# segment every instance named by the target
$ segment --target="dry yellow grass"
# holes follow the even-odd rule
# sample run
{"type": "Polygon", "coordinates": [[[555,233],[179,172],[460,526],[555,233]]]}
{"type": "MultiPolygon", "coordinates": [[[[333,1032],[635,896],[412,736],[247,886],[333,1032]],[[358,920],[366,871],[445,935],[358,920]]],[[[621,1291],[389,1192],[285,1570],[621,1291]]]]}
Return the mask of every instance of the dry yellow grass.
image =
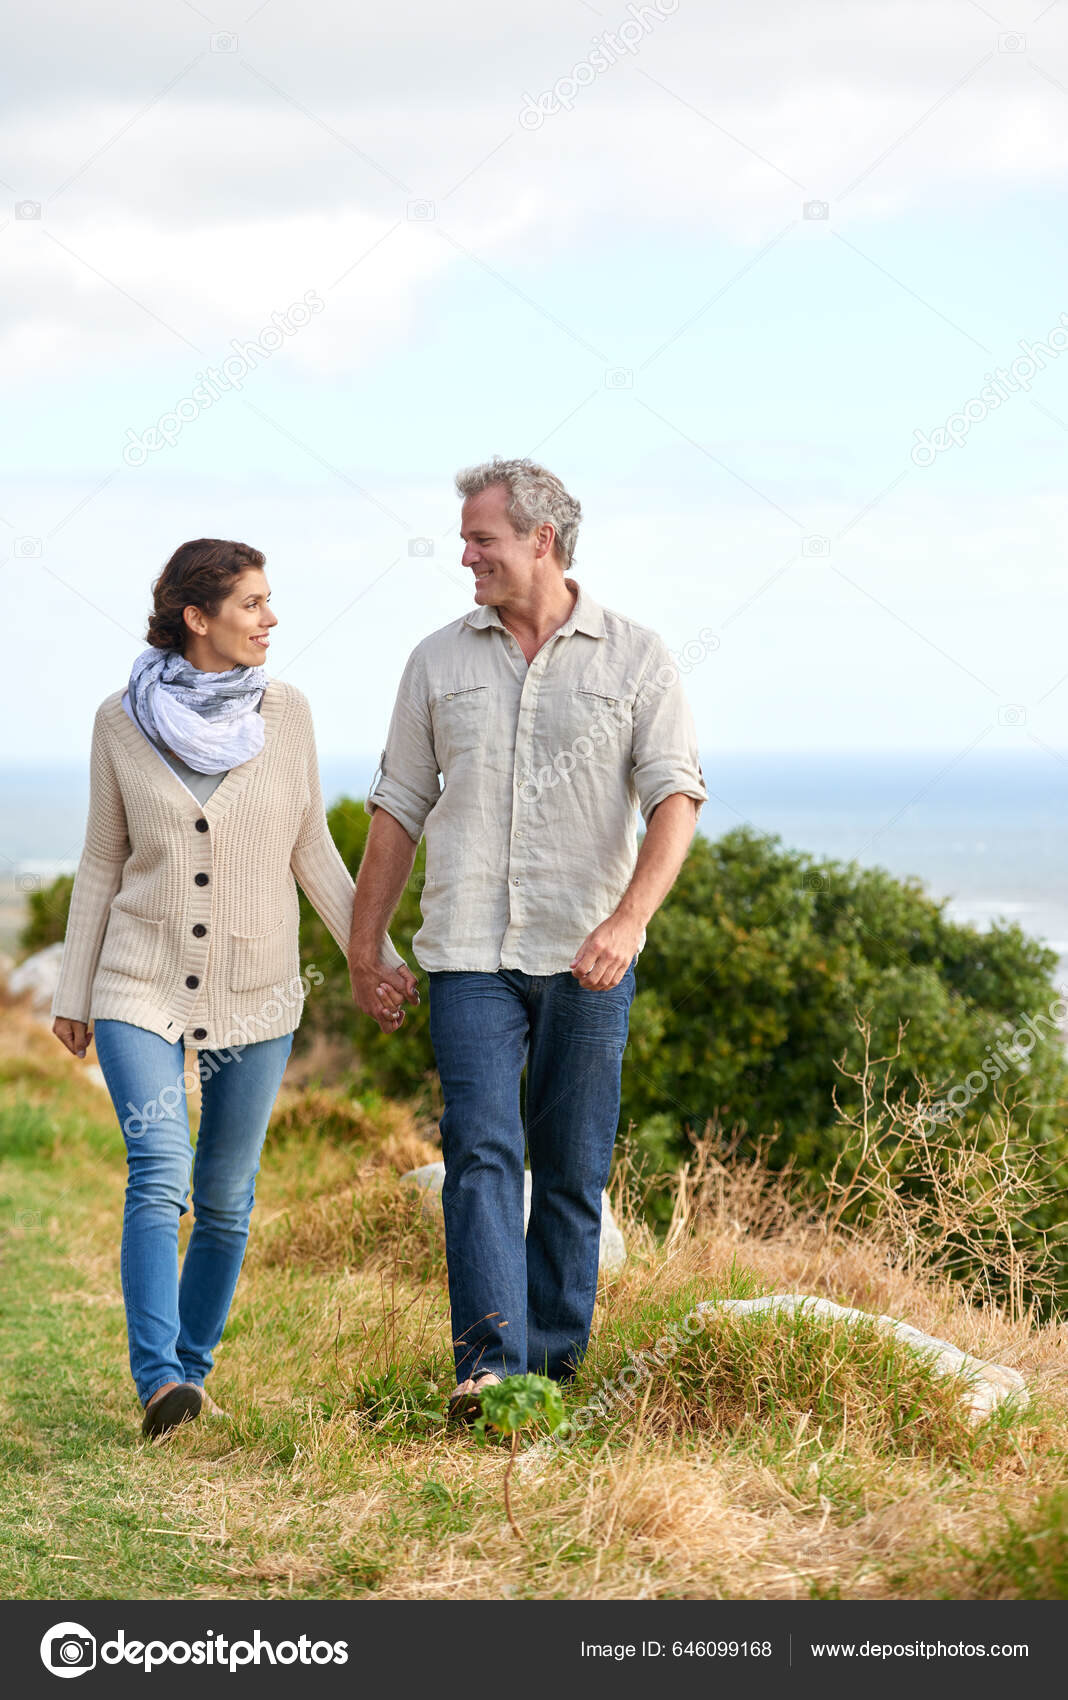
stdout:
{"type": "MultiPolygon", "coordinates": [[[[396,1184],[399,1172],[435,1156],[432,1144],[404,1106],[358,1107],[323,1091],[282,1094],[264,1161],[249,1259],[213,1382],[229,1420],[196,1424],[155,1449],[140,1444],[126,1367],[116,1259],[123,1178],[121,1148],[105,1096],[39,1024],[9,1008],[0,1027],[0,1109],[17,1101],[67,1118],[40,1161],[4,1165],[6,1191],[23,1175],[41,1221],[9,1230],[9,1259],[40,1257],[25,1357],[60,1390],[75,1376],[92,1390],[100,1422],[72,1439],[43,1393],[37,1405],[3,1388],[8,1439],[27,1459],[27,1490],[17,1475],[5,1516],[17,1532],[4,1593],[143,1593],[203,1598],[343,1595],[385,1598],[914,1597],[1000,1597],[1028,1589],[1004,1555],[1009,1517],[1034,1533],[1040,1592],[1063,1573],[1063,1529],[1048,1525],[1068,1442],[1068,1328],[970,1302],[956,1283],[792,1209],[775,1179],[708,1146],[678,1183],[676,1215],[666,1245],[630,1217],[628,1265],[601,1286],[591,1350],[571,1404],[588,1397],[621,1358],[701,1297],[736,1289],[805,1291],[897,1317],[1025,1374],[1034,1402],[1026,1416],[976,1432],[951,1409],[947,1389],[930,1384],[930,1432],[889,1426],[864,1399],[864,1358],[842,1348],[841,1386],[823,1419],[784,1401],[771,1413],[759,1390],[740,1380],[723,1408],[691,1422],[670,1372],[620,1422],[604,1421],[514,1487],[525,1544],[510,1535],[501,1498],[504,1450],[461,1433],[377,1420],[358,1396],[362,1379],[393,1371],[445,1396],[450,1356],[440,1229],[396,1184]],[[86,1507],[96,1493],[109,1535],[98,1540],[86,1507]],[[165,1531],[138,1547],[141,1530],[165,1531]]],[[[721,1355],[732,1351],[726,1327],[710,1336],[721,1355]]]]}

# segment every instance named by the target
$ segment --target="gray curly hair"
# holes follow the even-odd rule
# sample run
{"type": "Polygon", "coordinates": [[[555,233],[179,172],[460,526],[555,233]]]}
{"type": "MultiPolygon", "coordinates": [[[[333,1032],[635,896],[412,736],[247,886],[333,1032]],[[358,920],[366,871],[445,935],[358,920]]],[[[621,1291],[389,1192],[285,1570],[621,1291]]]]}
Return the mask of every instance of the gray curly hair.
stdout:
{"type": "Polygon", "coordinates": [[[518,536],[527,536],[541,524],[550,523],[555,529],[554,552],[565,567],[572,563],[582,512],[579,501],[570,495],[560,480],[553,474],[528,458],[508,459],[495,457],[490,461],[457,472],[455,482],[458,494],[465,499],[497,485],[505,485],[511,498],[506,512],[518,536]]]}

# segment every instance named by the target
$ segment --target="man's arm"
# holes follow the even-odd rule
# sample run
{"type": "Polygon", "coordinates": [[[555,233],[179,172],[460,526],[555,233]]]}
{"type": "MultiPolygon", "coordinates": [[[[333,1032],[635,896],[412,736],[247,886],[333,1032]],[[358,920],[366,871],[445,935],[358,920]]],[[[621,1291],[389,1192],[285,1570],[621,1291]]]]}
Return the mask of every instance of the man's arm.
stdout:
{"type": "Polygon", "coordinates": [[[591,989],[608,989],[620,983],[636,952],[641,934],[673,885],[683,863],[695,831],[698,808],[696,800],[681,792],[665,798],[654,809],[638,854],[633,875],[615,911],[589,934],[570,966],[579,983],[591,989]]]}
{"type": "Polygon", "coordinates": [[[384,977],[380,945],[413,867],[417,846],[403,826],[380,805],[374,812],[356,882],[348,956],[353,997],[361,1011],[374,1017],[383,1003],[393,1012],[395,1027],[402,1025],[405,995],[412,1004],[419,1004],[417,982],[405,966],[388,978],[384,977]]]}
{"type": "Polygon", "coordinates": [[[647,828],[631,880],[615,911],[585,939],[570,967],[580,983],[593,989],[608,989],[621,981],[636,951],[641,934],[676,879],[695,831],[697,816],[707,794],[700,765],[694,721],[669,653],[659,638],[654,638],[647,653],[634,703],[631,756],[632,779],[647,828]]]}
{"type": "Polygon", "coordinates": [[[411,871],[426,817],[439,797],[438,769],[428,704],[428,690],[423,653],[418,646],[409,658],[399,686],[378,776],[364,805],[373,818],[356,882],[348,955],[353,996],[360,1010],[372,1015],[382,1004],[391,1012],[394,1031],[403,1023],[403,998],[416,1005],[419,1001],[416,979],[404,965],[391,973],[381,951],[391,917],[411,871]]]}

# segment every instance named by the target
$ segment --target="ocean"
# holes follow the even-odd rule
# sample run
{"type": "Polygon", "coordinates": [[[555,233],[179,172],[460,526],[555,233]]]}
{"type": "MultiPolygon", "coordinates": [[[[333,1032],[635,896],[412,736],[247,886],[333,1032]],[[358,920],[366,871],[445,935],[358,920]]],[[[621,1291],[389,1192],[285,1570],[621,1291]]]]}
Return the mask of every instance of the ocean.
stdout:
{"type": "MultiPolygon", "coordinates": [[[[743,821],[819,858],[882,866],[897,876],[916,875],[933,895],[950,899],[950,917],[983,929],[999,918],[1014,922],[1058,951],[1062,976],[1068,977],[1068,763],[1047,752],[972,752],[961,759],[949,754],[722,754],[711,750],[701,757],[711,799],[702,812],[701,830],[714,838],[743,821]]],[[[76,865],[83,837],[88,794],[87,768],[80,766],[0,767],[0,946],[11,951],[25,890],[76,865]]],[[[374,772],[375,757],[322,762],[323,790],[328,802],[342,795],[362,795],[374,772]]]]}

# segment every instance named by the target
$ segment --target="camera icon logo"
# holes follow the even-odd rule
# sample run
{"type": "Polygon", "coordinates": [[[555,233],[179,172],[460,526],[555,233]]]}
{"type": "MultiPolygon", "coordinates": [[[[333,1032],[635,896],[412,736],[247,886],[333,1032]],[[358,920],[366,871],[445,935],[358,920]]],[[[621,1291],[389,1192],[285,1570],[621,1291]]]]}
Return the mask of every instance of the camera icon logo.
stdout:
{"type": "Polygon", "coordinates": [[[210,39],[210,50],[214,53],[237,53],[239,46],[238,36],[224,31],[215,33],[210,39]]]}
{"type": "Polygon", "coordinates": [[[424,537],[418,537],[408,540],[408,557],[423,558],[433,557],[434,552],[434,544],[432,539],[424,537]]]}
{"type": "Polygon", "coordinates": [[[14,553],[17,558],[25,559],[30,558],[39,558],[42,554],[42,540],[35,537],[24,536],[15,538],[14,553]]]}
{"type": "Polygon", "coordinates": [[[802,556],[808,557],[827,558],[830,553],[830,542],[828,538],[818,535],[809,535],[802,540],[802,556]]]}
{"type": "Polygon", "coordinates": [[[1026,51],[1027,42],[1025,36],[1015,32],[999,35],[997,43],[998,51],[1002,53],[1018,54],[1026,51]]]}
{"type": "Polygon", "coordinates": [[[827,221],[829,217],[829,204],[824,201],[814,200],[803,203],[803,219],[813,221],[827,221]]]}
{"type": "Polygon", "coordinates": [[[435,205],[432,201],[420,199],[408,202],[406,206],[406,216],[409,221],[430,221],[435,219],[435,205]]]}
{"type": "Polygon", "coordinates": [[[35,201],[25,200],[15,202],[14,213],[16,220],[28,221],[35,220],[40,220],[42,211],[41,204],[35,201]]]}
{"type": "Polygon", "coordinates": [[[42,1662],[51,1673],[62,1678],[76,1677],[96,1667],[96,1640],[89,1631],[77,1623],[63,1622],[52,1627],[43,1637],[40,1650],[42,1662]]]}
{"type": "Polygon", "coordinates": [[[1022,726],[1026,724],[1027,717],[1026,706],[1019,704],[1002,704],[997,711],[997,720],[1000,725],[1006,727],[1022,726]]]}
{"type": "Polygon", "coordinates": [[[604,382],[606,387],[610,389],[631,389],[633,385],[633,373],[631,369],[616,367],[606,369],[604,382]]]}

